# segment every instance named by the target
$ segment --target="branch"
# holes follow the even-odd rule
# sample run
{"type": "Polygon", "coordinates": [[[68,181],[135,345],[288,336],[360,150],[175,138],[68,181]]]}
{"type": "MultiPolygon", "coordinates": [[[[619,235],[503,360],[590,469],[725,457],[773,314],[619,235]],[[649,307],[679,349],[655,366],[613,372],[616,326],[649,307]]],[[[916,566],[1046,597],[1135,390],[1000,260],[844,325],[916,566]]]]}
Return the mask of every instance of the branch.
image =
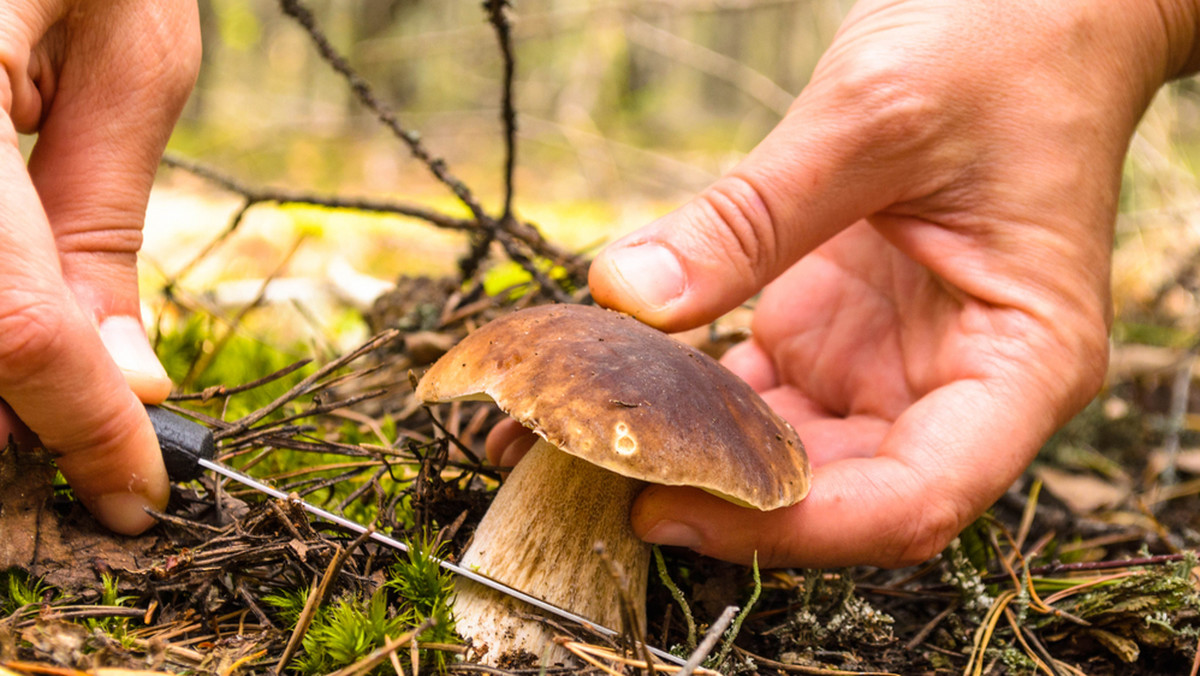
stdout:
{"type": "Polygon", "coordinates": [[[523,266],[557,301],[570,302],[571,298],[560,286],[541,272],[532,257],[522,250],[521,245],[528,247],[535,256],[544,256],[567,269],[574,282],[581,285],[586,278],[587,264],[577,257],[559,250],[546,242],[532,225],[519,222],[510,216],[499,221],[488,215],[465,184],[450,173],[444,160],[433,156],[425,147],[417,133],[403,128],[394,112],[376,96],[369,83],[358,74],[332,45],[317,25],[314,15],[300,0],[280,0],[281,11],[294,19],[306,30],[322,58],[331,68],[345,79],[360,102],[373,112],[382,124],[407,146],[411,154],[425,165],[437,179],[447,186],[471,212],[475,219],[475,226],[484,230],[483,239],[494,239],[500,242],[509,257],[523,266]]]}
{"type": "Polygon", "coordinates": [[[211,167],[171,154],[165,154],[162,159],[163,164],[172,168],[186,171],[222,188],[245,198],[248,207],[258,203],[299,204],[376,213],[394,214],[421,220],[440,228],[461,231],[470,231],[479,227],[474,220],[456,218],[416,204],[359,197],[346,197],[338,195],[319,195],[305,192],[249,186],[211,167]]]}
{"type": "Polygon", "coordinates": [[[515,69],[515,62],[512,44],[511,23],[507,11],[510,7],[510,0],[486,0],[485,5],[489,20],[495,31],[504,64],[501,109],[501,114],[505,135],[505,162],[504,179],[505,199],[502,220],[511,220],[513,213],[512,206],[514,190],[514,174],[516,159],[516,133],[517,125],[513,94],[515,69]]]}
{"type": "Polygon", "coordinates": [[[464,183],[451,174],[444,160],[433,156],[424,145],[419,134],[404,128],[393,110],[378,98],[368,82],[351,67],[345,57],[336,50],[319,27],[311,10],[299,0],[279,0],[282,11],[306,30],[323,60],[347,81],[358,100],[376,115],[377,119],[408,147],[411,154],[425,165],[436,178],[449,188],[480,222],[487,221],[489,217],[464,183]]]}

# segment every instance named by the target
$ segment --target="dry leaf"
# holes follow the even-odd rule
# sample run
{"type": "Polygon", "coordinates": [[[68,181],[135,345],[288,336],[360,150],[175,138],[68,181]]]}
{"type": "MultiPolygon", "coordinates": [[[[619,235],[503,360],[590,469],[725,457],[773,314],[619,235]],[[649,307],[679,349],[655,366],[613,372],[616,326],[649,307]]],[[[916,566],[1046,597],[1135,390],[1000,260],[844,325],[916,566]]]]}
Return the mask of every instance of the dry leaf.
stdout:
{"type": "Polygon", "coordinates": [[[65,515],[50,507],[55,470],[46,453],[18,449],[11,445],[0,450],[0,534],[0,570],[19,569],[67,592],[75,592],[95,589],[98,578],[97,569],[130,570],[142,567],[158,538],[152,536],[130,537],[116,535],[102,528],[77,505],[65,515]]]}
{"type": "Polygon", "coordinates": [[[1086,632],[1095,638],[1111,652],[1124,662],[1129,663],[1135,662],[1140,654],[1140,647],[1135,641],[1101,629],[1090,629],[1086,632]]]}
{"type": "Polygon", "coordinates": [[[1076,474],[1049,467],[1042,466],[1035,469],[1035,475],[1042,480],[1045,488],[1076,514],[1088,514],[1103,508],[1113,507],[1121,503],[1129,493],[1128,487],[1115,484],[1090,474],[1076,474]]]}
{"type": "MultiPolygon", "coordinates": [[[[1176,470],[1189,474],[1200,475],[1200,449],[1181,449],[1176,456],[1176,470]]],[[[1157,477],[1167,467],[1168,461],[1167,453],[1161,449],[1156,449],[1149,454],[1147,460],[1147,473],[1157,477]]]]}

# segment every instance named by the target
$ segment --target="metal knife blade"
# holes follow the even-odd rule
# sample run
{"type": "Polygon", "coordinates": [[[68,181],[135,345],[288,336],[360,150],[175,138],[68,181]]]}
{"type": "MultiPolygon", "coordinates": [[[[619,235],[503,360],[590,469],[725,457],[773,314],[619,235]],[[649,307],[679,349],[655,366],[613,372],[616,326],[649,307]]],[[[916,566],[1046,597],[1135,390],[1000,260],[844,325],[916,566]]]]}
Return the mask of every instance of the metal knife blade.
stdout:
{"type": "MultiPolygon", "coordinates": [[[[314,516],[370,538],[378,543],[403,552],[409,552],[409,546],[403,542],[272,487],[245,474],[211,459],[214,450],[211,431],[200,425],[161,408],[149,406],[147,408],[169,466],[188,467],[181,472],[188,478],[197,477],[196,468],[206,469],[244,485],[260,493],[293,504],[314,516]]],[[[605,636],[616,637],[618,632],[474,571],[439,557],[429,556],[441,567],[453,573],[507,595],[563,619],[586,626],[605,636]]],[[[684,666],[685,660],[647,644],[646,649],[656,657],[676,665],[684,666]]],[[[182,478],[172,473],[173,478],[182,478]]]]}

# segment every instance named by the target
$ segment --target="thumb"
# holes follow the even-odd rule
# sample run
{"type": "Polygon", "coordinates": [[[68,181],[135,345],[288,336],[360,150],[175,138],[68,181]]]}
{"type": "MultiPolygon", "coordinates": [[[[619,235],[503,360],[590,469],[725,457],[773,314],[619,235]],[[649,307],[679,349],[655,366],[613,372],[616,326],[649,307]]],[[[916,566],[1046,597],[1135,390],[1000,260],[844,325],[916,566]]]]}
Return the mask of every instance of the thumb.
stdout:
{"type": "Polygon", "coordinates": [[[796,261],[846,227],[918,191],[928,195],[929,173],[916,185],[914,161],[926,156],[939,124],[926,107],[905,100],[915,95],[893,87],[871,89],[870,78],[847,78],[835,87],[811,84],[782,122],[734,169],[679,209],[606,247],[595,260],[588,275],[592,294],[600,305],[623,311],[663,330],[679,331],[708,322],[747,300],[796,261]]]}

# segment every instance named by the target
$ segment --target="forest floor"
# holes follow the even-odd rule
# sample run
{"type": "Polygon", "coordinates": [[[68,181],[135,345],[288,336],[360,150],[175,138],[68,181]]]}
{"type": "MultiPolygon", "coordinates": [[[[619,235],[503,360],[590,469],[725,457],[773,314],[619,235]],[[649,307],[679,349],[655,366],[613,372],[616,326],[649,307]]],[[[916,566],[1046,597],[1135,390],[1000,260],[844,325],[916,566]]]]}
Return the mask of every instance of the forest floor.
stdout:
{"type": "MultiPolygon", "coordinates": [[[[117,538],[99,529],[72,499],[43,457],[10,447],[0,457],[0,525],[7,544],[0,551],[0,671],[5,676],[127,669],[227,675],[241,673],[359,674],[371,672],[548,673],[517,655],[504,669],[474,664],[447,621],[451,582],[421,552],[457,558],[497,485],[497,471],[478,460],[484,436],[501,415],[490,403],[465,402],[428,409],[414,401],[409,378],[475,326],[518,307],[551,300],[526,278],[518,293],[488,294],[480,283],[421,276],[404,278],[365,313],[371,339],[346,352],[327,345],[316,362],[291,365],[288,356],[233,331],[227,314],[219,323],[177,298],[158,336],[158,349],[182,388],[171,405],[214,430],[222,459],[287,492],[416,545],[410,554],[398,554],[276,501],[212,476],[178,486],[160,525],[139,538],[117,538]]],[[[1001,500],[939,557],[909,569],[752,570],[669,549],[650,578],[648,626],[642,635],[614,640],[559,622],[554,625],[587,660],[567,671],[632,673],[645,670],[631,641],[641,639],[725,673],[894,674],[943,673],[1194,674],[1200,627],[1196,548],[1200,507],[1200,452],[1186,406],[1194,361],[1187,350],[1118,344],[1108,387],[1094,403],[1046,446],[1035,465],[1001,500]],[[696,648],[713,622],[730,606],[748,609],[741,622],[712,645],[696,648]]],[[[741,313],[684,338],[715,355],[745,335],[741,313]]]]}

